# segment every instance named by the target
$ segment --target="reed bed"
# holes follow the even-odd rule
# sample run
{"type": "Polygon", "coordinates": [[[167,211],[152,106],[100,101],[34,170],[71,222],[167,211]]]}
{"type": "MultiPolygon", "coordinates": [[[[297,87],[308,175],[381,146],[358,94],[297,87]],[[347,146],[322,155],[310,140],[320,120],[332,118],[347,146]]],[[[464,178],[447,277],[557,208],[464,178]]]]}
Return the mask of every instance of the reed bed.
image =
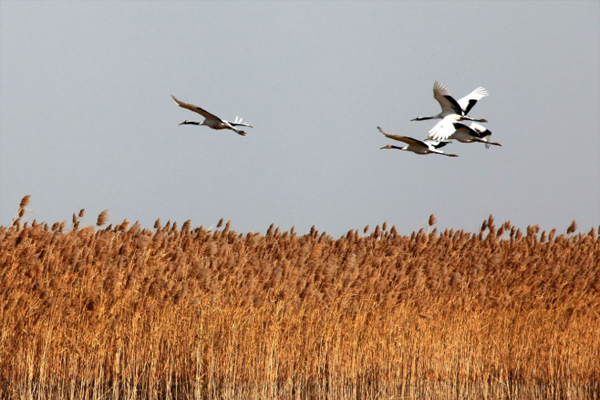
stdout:
{"type": "MultiPolygon", "coordinates": [[[[432,215],[429,229],[402,236],[384,223],[370,232],[353,230],[338,239],[313,229],[305,235],[270,227],[266,234],[234,232],[229,222],[214,230],[158,221],[152,230],[125,221],[116,225],[79,227],[84,211],[73,215],[73,223],[21,223],[28,200],[21,206],[11,226],[0,228],[0,397],[20,399],[584,399],[600,399],[600,241],[595,230],[578,234],[574,223],[568,233],[542,232],[535,225],[522,232],[506,222],[496,228],[492,216],[482,224],[480,232],[436,231],[432,215]]],[[[107,213],[100,214],[96,225],[106,225],[107,213]]]]}

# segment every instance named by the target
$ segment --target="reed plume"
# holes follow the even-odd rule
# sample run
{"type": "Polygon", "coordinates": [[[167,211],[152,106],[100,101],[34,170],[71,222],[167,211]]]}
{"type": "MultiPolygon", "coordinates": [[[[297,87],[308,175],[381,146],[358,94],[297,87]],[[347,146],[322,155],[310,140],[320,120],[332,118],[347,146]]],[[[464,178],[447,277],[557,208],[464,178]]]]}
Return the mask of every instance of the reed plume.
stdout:
{"type": "Polygon", "coordinates": [[[97,223],[95,224],[99,227],[102,226],[107,223],[108,217],[108,210],[103,210],[99,215],[97,219],[97,223]]]}
{"type": "Polygon", "coordinates": [[[569,226],[567,230],[567,234],[571,234],[575,232],[577,228],[577,225],[575,220],[573,220],[570,226],[569,226]]]}
{"type": "Polygon", "coordinates": [[[32,195],[25,195],[22,199],[19,205],[19,208],[22,209],[26,208],[29,204],[31,196],[32,195]]]}
{"type": "Polygon", "coordinates": [[[431,214],[428,221],[428,225],[431,226],[435,225],[436,222],[436,218],[434,214],[431,214]]]}
{"type": "Polygon", "coordinates": [[[538,225],[527,226],[527,236],[507,221],[496,230],[492,216],[483,222],[481,232],[446,229],[428,233],[429,227],[405,236],[385,223],[368,236],[355,229],[336,239],[312,226],[308,234],[280,230],[272,224],[266,234],[234,232],[229,220],[222,231],[191,227],[189,219],[179,228],[170,221],[163,227],[158,219],[152,231],[128,222],[100,229],[109,217],[106,209],[98,217],[97,225],[65,232],[66,223],[19,223],[0,228],[0,398],[65,399],[81,398],[100,399],[314,399],[398,398],[451,399],[461,398],[592,399],[600,392],[600,267],[600,239],[595,228],[584,234],[555,236],[555,230],[540,235],[538,225]],[[484,229],[491,231],[482,241],[479,237],[484,229]]]}

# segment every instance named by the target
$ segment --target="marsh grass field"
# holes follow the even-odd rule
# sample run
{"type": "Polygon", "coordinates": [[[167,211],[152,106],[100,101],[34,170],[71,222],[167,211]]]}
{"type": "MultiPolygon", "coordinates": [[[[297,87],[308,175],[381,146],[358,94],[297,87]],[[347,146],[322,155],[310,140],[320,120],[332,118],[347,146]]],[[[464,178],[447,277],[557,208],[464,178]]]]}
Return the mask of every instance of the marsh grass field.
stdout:
{"type": "Polygon", "coordinates": [[[600,399],[600,242],[596,230],[577,234],[576,225],[543,233],[534,225],[522,232],[507,222],[496,225],[491,215],[478,232],[437,230],[432,215],[429,228],[404,236],[386,224],[369,229],[353,230],[337,239],[315,229],[303,235],[270,226],[266,234],[234,232],[229,222],[212,229],[157,222],[152,230],[127,222],[106,226],[107,213],[100,214],[96,226],[80,226],[84,211],[74,214],[72,222],[47,224],[25,219],[29,197],[24,198],[11,226],[0,227],[0,398],[9,399],[600,399]]]}

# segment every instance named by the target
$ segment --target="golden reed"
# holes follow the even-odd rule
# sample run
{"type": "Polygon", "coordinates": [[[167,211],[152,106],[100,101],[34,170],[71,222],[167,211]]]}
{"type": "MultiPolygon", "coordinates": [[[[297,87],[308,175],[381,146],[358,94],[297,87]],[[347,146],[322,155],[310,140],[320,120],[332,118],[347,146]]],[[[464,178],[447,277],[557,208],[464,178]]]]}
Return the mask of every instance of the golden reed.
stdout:
{"type": "Polygon", "coordinates": [[[101,229],[109,217],[106,211],[99,215],[96,226],[83,226],[79,214],[70,230],[65,223],[22,223],[0,228],[0,398],[34,399],[599,399],[600,388],[600,241],[596,231],[558,235],[529,227],[525,236],[508,222],[496,229],[491,215],[479,232],[422,230],[406,237],[384,224],[363,237],[355,229],[337,240],[314,228],[306,236],[270,226],[267,234],[233,232],[228,221],[223,230],[208,230],[157,221],[152,231],[127,222],[101,229]]]}

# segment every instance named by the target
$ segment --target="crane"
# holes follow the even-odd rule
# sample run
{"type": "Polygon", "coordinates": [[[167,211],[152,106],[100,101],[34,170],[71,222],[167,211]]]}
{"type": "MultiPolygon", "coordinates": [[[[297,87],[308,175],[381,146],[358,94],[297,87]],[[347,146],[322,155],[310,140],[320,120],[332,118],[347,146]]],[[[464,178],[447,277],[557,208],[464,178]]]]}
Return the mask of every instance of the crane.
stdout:
{"type": "Polygon", "coordinates": [[[236,128],[238,126],[243,126],[252,128],[252,125],[242,122],[242,119],[236,116],[236,120],[232,122],[224,120],[209,112],[193,104],[183,102],[171,95],[171,96],[175,103],[181,107],[195,112],[201,115],[205,118],[203,122],[197,122],[186,120],[179,124],[180,125],[188,124],[208,126],[209,127],[216,130],[228,129],[233,131],[245,137],[245,132],[236,128]]]}
{"type": "Polygon", "coordinates": [[[443,84],[438,81],[435,81],[433,91],[433,95],[440,105],[443,110],[435,116],[425,117],[420,116],[413,119],[410,121],[419,121],[433,119],[441,119],[452,114],[456,114],[464,117],[464,119],[480,122],[488,122],[485,120],[476,120],[468,116],[468,114],[478,100],[489,95],[486,89],[482,87],[479,87],[466,96],[456,101],[451,95],[449,90],[443,84]]]}
{"type": "Polygon", "coordinates": [[[407,146],[399,147],[401,146],[388,145],[381,148],[382,149],[395,149],[412,152],[420,155],[433,154],[437,154],[452,157],[458,157],[458,155],[445,153],[438,149],[450,143],[447,141],[435,141],[430,139],[426,139],[422,141],[410,137],[390,134],[385,132],[379,127],[376,128],[385,136],[391,139],[403,142],[407,144],[407,146]]]}
{"type": "Polygon", "coordinates": [[[462,117],[455,114],[453,114],[446,117],[436,124],[429,132],[429,139],[436,141],[443,141],[453,139],[463,143],[469,143],[478,142],[485,143],[488,149],[491,145],[502,146],[498,142],[489,142],[492,132],[483,126],[474,122],[472,122],[470,127],[459,122],[462,117]]]}

